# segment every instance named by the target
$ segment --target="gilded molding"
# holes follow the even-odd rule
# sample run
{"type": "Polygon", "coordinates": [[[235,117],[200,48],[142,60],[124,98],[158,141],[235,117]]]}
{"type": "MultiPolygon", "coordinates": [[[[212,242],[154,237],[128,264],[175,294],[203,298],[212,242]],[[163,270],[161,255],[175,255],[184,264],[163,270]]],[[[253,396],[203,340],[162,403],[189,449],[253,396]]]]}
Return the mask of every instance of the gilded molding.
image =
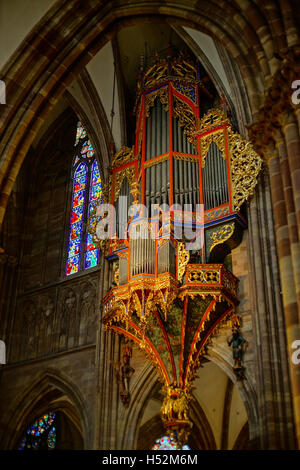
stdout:
{"type": "Polygon", "coordinates": [[[154,159],[145,161],[144,163],[144,167],[147,168],[151,167],[152,166],[167,160],[169,160],[169,153],[166,154],[154,159]]]}
{"type": "Polygon", "coordinates": [[[179,160],[191,162],[198,162],[199,160],[198,155],[191,155],[183,154],[173,153],[173,155],[174,159],[179,160]]]}

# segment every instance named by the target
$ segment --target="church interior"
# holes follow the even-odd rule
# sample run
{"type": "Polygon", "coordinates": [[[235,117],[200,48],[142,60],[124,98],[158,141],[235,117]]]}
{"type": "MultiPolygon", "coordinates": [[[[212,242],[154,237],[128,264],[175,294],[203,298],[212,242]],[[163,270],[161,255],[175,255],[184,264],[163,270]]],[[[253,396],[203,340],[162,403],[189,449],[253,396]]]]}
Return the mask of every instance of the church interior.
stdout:
{"type": "Polygon", "coordinates": [[[148,450],[152,449],[231,450],[291,450],[300,448],[300,94],[300,11],[298,0],[160,0],[0,0],[0,341],[0,450],[148,450]]]}

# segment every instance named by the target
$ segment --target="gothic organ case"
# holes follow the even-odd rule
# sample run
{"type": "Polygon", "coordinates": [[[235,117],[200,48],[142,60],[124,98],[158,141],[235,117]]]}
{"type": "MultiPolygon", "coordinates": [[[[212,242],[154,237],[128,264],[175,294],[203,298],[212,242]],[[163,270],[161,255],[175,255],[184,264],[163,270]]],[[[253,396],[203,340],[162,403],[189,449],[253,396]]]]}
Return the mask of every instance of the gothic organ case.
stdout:
{"type": "MultiPolygon", "coordinates": [[[[110,180],[103,190],[103,203],[111,203],[116,208],[117,222],[108,224],[107,240],[99,240],[97,236],[97,224],[101,218],[95,208],[90,219],[90,229],[95,241],[103,250],[107,259],[118,264],[114,284],[103,300],[103,321],[106,327],[136,343],[153,363],[163,384],[165,395],[162,411],[162,419],[169,434],[176,438],[179,447],[186,443],[192,424],[189,417],[192,384],[211,339],[223,322],[230,321],[234,328],[239,329],[240,323],[235,311],[238,300],[238,280],[229,270],[228,254],[240,241],[247,224],[241,208],[253,192],[262,162],[249,143],[233,129],[226,104],[212,108],[202,116],[201,110],[202,102],[210,94],[200,78],[200,65],[179,54],[176,58],[158,58],[149,66],[142,65],[137,85],[135,145],[131,148],[124,147],[113,157],[110,180]],[[203,224],[204,236],[203,245],[190,250],[183,230],[181,238],[175,235],[179,225],[184,229],[184,224],[177,215],[178,204],[190,213],[189,224],[194,230],[200,226],[196,212],[198,205],[204,205],[203,224]],[[156,218],[153,208],[155,204],[163,209],[156,218]]],[[[238,377],[243,379],[243,370],[238,370],[238,377]]]]}

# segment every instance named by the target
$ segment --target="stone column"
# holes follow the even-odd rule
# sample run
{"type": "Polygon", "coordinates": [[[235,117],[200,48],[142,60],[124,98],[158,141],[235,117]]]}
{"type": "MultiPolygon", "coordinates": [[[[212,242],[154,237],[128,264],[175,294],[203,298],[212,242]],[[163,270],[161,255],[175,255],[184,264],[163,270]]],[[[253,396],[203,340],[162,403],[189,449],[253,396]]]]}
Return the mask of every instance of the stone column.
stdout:
{"type": "MultiPolygon", "coordinates": [[[[294,413],[295,429],[299,447],[300,441],[300,398],[299,394],[300,390],[300,367],[292,363],[291,358],[292,351],[291,346],[294,340],[300,339],[300,328],[298,318],[298,309],[296,288],[293,267],[293,262],[291,250],[291,243],[287,216],[288,212],[284,195],[290,203],[289,198],[284,192],[281,169],[279,161],[278,150],[274,149],[273,154],[269,155],[268,162],[270,175],[273,210],[275,222],[277,244],[282,292],[285,320],[286,333],[288,346],[288,357],[290,368],[294,413]]],[[[288,182],[288,177],[285,170],[284,181],[288,182]]],[[[283,152],[282,143],[280,143],[280,150],[283,152]]],[[[293,208],[288,206],[290,210],[293,208]]]]}
{"type": "Polygon", "coordinates": [[[272,209],[269,191],[270,182],[267,174],[262,174],[254,196],[250,203],[248,220],[249,228],[251,275],[253,286],[253,316],[256,341],[257,369],[257,388],[259,411],[260,445],[262,449],[281,449],[294,448],[295,444],[292,426],[292,408],[289,384],[284,319],[280,294],[281,287],[278,275],[278,263],[275,250],[274,235],[274,223],[271,215],[272,209]]]}
{"type": "Polygon", "coordinates": [[[298,232],[298,236],[300,239],[300,138],[298,126],[294,113],[291,111],[286,114],[282,120],[283,122],[283,131],[287,150],[288,160],[290,172],[290,178],[292,186],[293,196],[296,215],[297,224],[298,232]]]}

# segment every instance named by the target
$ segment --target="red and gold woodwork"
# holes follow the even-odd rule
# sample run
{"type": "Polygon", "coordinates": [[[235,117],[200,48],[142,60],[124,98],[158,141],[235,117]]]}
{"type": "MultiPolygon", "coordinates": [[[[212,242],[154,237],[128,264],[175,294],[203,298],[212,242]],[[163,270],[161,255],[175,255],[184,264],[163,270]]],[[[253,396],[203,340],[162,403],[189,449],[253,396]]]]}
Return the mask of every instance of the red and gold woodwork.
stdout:
{"type": "MultiPolygon", "coordinates": [[[[208,92],[201,81],[197,65],[181,56],[175,59],[157,59],[156,63],[141,71],[138,84],[136,107],[136,129],[135,144],[132,149],[124,147],[113,157],[110,181],[104,192],[104,201],[115,205],[117,214],[124,220],[109,228],[109,241],[101,242],[108,260],[117,263],[113,286],[103,299],[103,322],[107,328],[130,339],[142,349],[157,369],[165,394],[162,410],[162,418],[167,431],[178,439],[179,445],[185,444],[192,425],[189,418],[189,407],[192,396],[192,384],[211,339],[221,325],[233,316],[238,302],[237,290],[238,280],[222,263],[225,257],[240,240],[247,221],[241,213],[242,205],[253,192],[261,165],[261,160],[249,143],[234,131],[224,106],[209,111],[201,117],[201,104],[208,92]],[[189,253],[184,242],[174,236],[174,210],[170,210],[170,232],[167,236],[161,218],[153,225],[151,207],[154,203],[166,207],[189,204],[189,211],[194,215],[198,204],[204,204],[204,248],[189,253]],[[138,232],[150,235],[139,239],[132,236],[138,232]],[[128,196],[127,207],[122,201],[121,196],[128,196]]],[[[97,216],[90,220],[90,229],[97,243],[96,228],[97,216]]],[[[197,225],[194,216],[192,225],[197,225]]]]}

